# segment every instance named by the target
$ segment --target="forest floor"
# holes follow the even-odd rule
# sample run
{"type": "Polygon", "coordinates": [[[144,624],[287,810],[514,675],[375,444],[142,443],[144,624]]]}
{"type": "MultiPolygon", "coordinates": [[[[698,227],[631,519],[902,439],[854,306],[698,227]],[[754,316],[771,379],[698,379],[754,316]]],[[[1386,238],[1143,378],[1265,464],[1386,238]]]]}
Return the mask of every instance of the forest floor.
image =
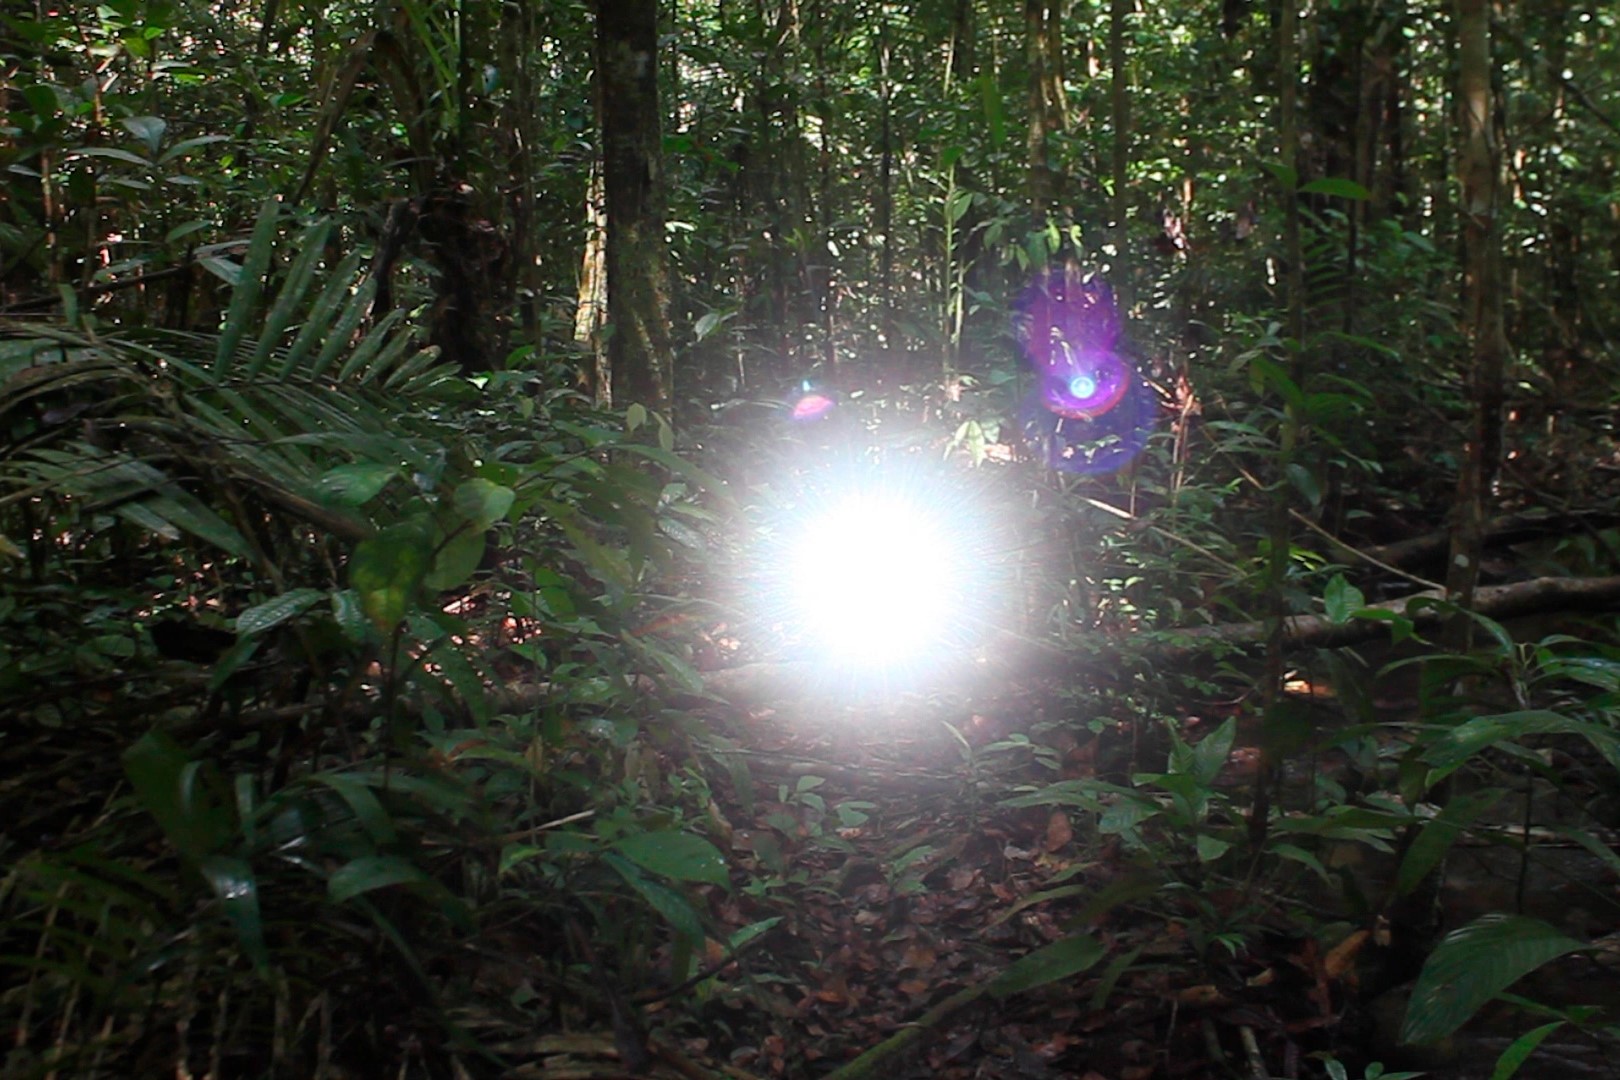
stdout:
{"type": "MultiPolygon", "coordinates": [[[[1395,862],[1349,844],[1328,861],[1329,882],[1306,869],[1262,879],[1218,859],[1182,858],[1174,839],[1137,843],[1097,833],[1095,816],[1069,806],[1022,805],[1017,795],[1062,777],[1124,776],[1163,767],[1164,737],[1126,716],[1077,718],[1058,687],[1032,684],[976,695],[898,697],[853,703],[822,699],[729,717],[754,795],[732,791],[712,812],[738,861],[766,884],[758,893],[729,896],[715,910],[725,922],[741,927],[772,911],[792,913],[702,992],[695,1015],[676,1005],[647,1019],[681,1046],[676,1059],[715,1059],[752,1076],[1083,1078],[1087,1080],[1320,1076],[1319,1057],[1331,1054],[1355,1071],[1375,1061],[1426,1069],[1429,1077],[1483,1078],[1506,1045],[1538,1021],[1498,1008],[1435,1051],[1398,1046],[1403,989],[1423,959],[1392,946],[1370,901],[1387,881],[1395,862]],[[1035,973],[1027,992],[986,992],[1023,954],[1066,939],[1093,953],[1071,957],[1076,974],[1035,973]],[[1043,752],[1024,735],[1044,729],[1043,752]]],[[[1518,852],[1458,851],[1443,899],[1447,929],[1494,910],[1560,912],[1592,938],[1620,929],[1620,893],[1590,887],[1610,875],[1557,841],[1536,850],[1537,871],[1525,896],[1518,852]]],[[[1518,1076],[1615,1076],[1615,1046],[1555,1036],[1518,1076]]],[[[1590,999],[1593,979],[1613,978],[1613,958],[1578,957],[1544,970],[1534,992],[1551,1004],[1590,999]]],[[[1294,763],[1285,777],[1283,801],[1304,806],[1317,783],[1356,782],[1345,756],[1331,751],[1294,763]]],[[[1247,800],[1258,754],[1241,727],[1211,797],[1226,813],[1247,800]]],[[[1223,718],[1205,702],[1204,715],[1184,718],[1189,742],[1208,736],[1223,718]]]]}

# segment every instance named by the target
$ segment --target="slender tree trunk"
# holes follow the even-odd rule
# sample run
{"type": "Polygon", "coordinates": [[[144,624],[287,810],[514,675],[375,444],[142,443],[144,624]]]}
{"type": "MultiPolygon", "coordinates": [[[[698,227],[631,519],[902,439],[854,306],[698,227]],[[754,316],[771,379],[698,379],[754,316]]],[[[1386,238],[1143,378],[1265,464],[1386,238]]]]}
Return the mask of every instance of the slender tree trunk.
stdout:
{"type": "Polygon", "coordinates": [[[1125,23],[1134,5],[1134,0],[1112,0],[1108,45],[1111,81],[1110,98],[1113,131],[1112,162],[1111,236],[1115,252],[1110,262],[1113,268],[1113,287],[1122,317],[1130,310],[1133,297],[1129,268],[1125,261],[1128,248],[1128,224],[1127,172],[1131,143],[1130,97],[1125,42],[1125,23]]]}
{"type": "Polygon", "coordinates": [[[606,406],[612,403],[610,366],[601,331],[607,317],[606,217],[604,205],[603,181],[600,163],[596,161],[592,167],[586,198],[586,234],[578,283],[573,341],[589,356],[581,376],[588,391],[597,404],[606,406]]]}
{"type": "MultiPolygon", "coordinates": [[[[1297,0],[1282,0],[1278,31],[1279,129],[1279,161],[1283,178],[1283,206],[1287,347],[1290,351],[1289,376],[1296,388],[1304,385],[1305,298],[1297,185],[1298,145],[1299,26],[1297,0]]],[[[1285,583],[1291,548],[1290,473],[1300,446],[1304,419],[1292,404],[1284,406],[1279,433],[1279,444],[1268,534],[1267,598],[1270,612],[1263,699],[1267,731],[1276,730],[1272,721],[1281,717],[1288,609],[1285,583]]],[[[1257,859],[1267,835],[1272,792],[1279,762],[1274,748],[1263,738],[1248,833],[1257,859]]]]}
{"type": "Polygon", "coordinates": [[[1038,220],[1053,210],[1060,196],[1058,176],[1049,163],[1049,139],[1052,134],[1062,132],[1066,124],[1062,62],[1062,25],[1065,0],[1025,0],[1026,55],[1029,71],[1029,124],[1027,136],[1028,186],[1031,207],[1038,220]]]}
{"type": "Polygon", "coordinates": [[[892,126],[892,85],[889,72],[891,56],[887,20],[887,6],[882,5],[877,37],[880,112],[879,149],[880,158],[877,227],[881,241],[879,274],[882,350],[886,356],[895,349],[897,342],[894,287],[895,246],[893,211],[894,207],[893,177],[895,154],[892,126]]]}
{"type": "Polygon", "coordinates": [[[597,0],[597,68],[602,104],[603,178],[606,213],[606,262],[610,332],[608,349],[613,399],[621,405],[636,403],[665,412],[672,401],[673,355],[668,317],[668,280],[657,53],[658,0],[597,0]]]}
{"type": "Polygon", "coordinates": [[[971,78],[975,64],[974,38],[976,23],[973,0],[954,0],[950,31],[947,39],[945,88],[948,94],[953,82],[964,82],[971,78]]]}
{"type": "MultiPolygon", "coordinates": [[[[1446,585],[1449,599],[1463,607],[1470,607],[1477,584],[1489,495],[1496,479],[1500,457],[1505,345],[1496,216],[1499,199],[1500,148],[1494,132],[1489,0],[1457,0],[1458,66],[1457,101],[1460,133],[1458,163],[1461,200],[1460,210],[1465,255],[1462,288],[1463,326],[1469,349],[1470,388],[1475,413],[1460,466],[1446,585]]],[[[1454,625],[1451,644],[1465,647],[1471,622],[1461,618],[1454,625]]]]}

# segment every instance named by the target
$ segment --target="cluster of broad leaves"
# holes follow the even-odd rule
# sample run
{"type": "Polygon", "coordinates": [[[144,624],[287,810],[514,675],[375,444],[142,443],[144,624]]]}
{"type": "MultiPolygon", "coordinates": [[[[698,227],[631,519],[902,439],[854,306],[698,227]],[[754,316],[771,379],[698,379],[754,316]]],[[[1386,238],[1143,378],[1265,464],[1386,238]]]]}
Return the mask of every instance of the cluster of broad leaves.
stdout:
{"type": "Polygon", "coordinates": [[[11,725],[0,744],[11,773],[43,775],[70,761],[70,788],[51,800],[8,785],[3,798],[17,827],[3,844],[7,1027],[18,1032],[7,1075],[136,1073],[273,1046],[269,1072],[304,1074],[346,1054],[396,1057],[376,1013],[398,1011],[401,1031],[441,1031],[439,1052],[475,1056],[475,960],[516,950],[543,958],[528,981],[500,988],[496,1004],[512,1007],[558,990],[573,964],[630,964],[617,951],[673,936],[687,963],[710,934],[696,889],[730,887],[726,860],[704,834],[702,803],[665,777],[648,723],[662,716],[657,688],[700,693],[701,682],[678,641],[644,628],[678,622],[653,585],[699,553],[724,487],[674,453],[668,424],[634,407],[627,420],[595,411],[551,373],[523,365],[476,380],[417,345],[397,312],[376,319],[358,257],[333,258],[331,226],[300,227],[269,202],[233,275],[231,304],[216,335],[98,327],[92,319],[7,324],[0,329],[0,669],[11,725]],[[163,626],[199,626],[221,642],[205,677],[157,645],[163,626]],[[191,1046],[151,1009],[170,1017],[205,1016],[213,1047],[191,1046]],[[566,925],[582,926],[596,949],[572,951],[566,925]]]}

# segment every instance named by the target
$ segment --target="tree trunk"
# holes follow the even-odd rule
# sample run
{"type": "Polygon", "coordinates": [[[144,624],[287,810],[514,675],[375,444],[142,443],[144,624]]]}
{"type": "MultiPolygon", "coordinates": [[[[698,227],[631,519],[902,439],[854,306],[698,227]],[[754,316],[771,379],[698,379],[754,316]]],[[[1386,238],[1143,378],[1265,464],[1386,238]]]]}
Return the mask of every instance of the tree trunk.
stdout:
{"type": "MultiPolygon", "coordinates": [[[[1286,275],[1285,294],[1289,377],[1296,388],[1304,387],[1305,303],[1298,197],[1298,11],[1295,0],[1283,0],[1278,29],[1279,127],[1279,160],[1282,176],[1286,275]]],[[[1265,676],[1262,688],[1264,713],[1270,718],[1278,707],[1284,679],[1288,606],[1286,579],[1292,544],[1292,524],[1289,514],[1292,484],[1288,480],[1299,451],[1304,419],[1294,404],[1284,404],[1279,425],[1277,472],[1271,497],[1266,588],[1270,617],[1265,676]]],[[[1250,843],[1258,853],[1268,832],[1271,792],[1279,764],[1269,745],[1262,739],[1260,762],[1255,781],[1255,796],[1249,823],[1250,843]]]]}
{"type": "MultiPolygon", "coordinates": [[[[1494,133],[1489,0],[1457,0],[1459,64],[1457,89],[1460,135],[1458,166],[1465,261],[1462,287],[1463,327],[1469,347],[1470,386],[1475,414],[1460,466],[1446,583],[1448,598],[1464,608],[1472,607],[1485,535],[1487,500],[1497,475],[1501,448],[1501,421],[1505,345],[1499,276],[1500,258],[1496,221],[1499,192],[1499,147],[1494,133]]],[[[1454,624],[1451,644],[1465,648],[1471,623],[1461,618],[1454,624]]]]}
{"type": "Polygon", "coordinates": [[[1029,71],[1030,116],[1027,140],[1029,198],[1037,223],[1054,208],[1061,195],[1058,175],[1049,162],[1049,136],[1065,130],[1067,118],[1063,81],[1062,52],[1062,26],[1065,0],[1025,0],[1026,52],[1029,71]]]}
{"type": "Polygon", "coordinates": [[[1133,0],[1112,0],[1108,46],[1111,82],[1110,101],[1113,131],[1112,162],[1111,238],[1115,251],[1110,261],[1113,272],[1113,286],[1123,325],[1133,302],[1133,291],[1125,259],[1128,248],[1128,227],[1127,172],[1131,140],[1130,98],[1125,43],[1125,23],[1133,5],[1133,0]]]}
{"type": "Polygon", "coordinates": [[[893,88],[890,77],[891,52],[886,4],[880,10],[876,42],[879,82],[879,188],[876,215],[880,240],[879,273],[881,351],[886,361],[896,347],[898,338],[894,289],[895,257],[894,214],[894,175],[895,152],[893,132],[892,101],[893,88]]]}
{"type": "Polygon", "coordinates": [[[606,221],[601,164],[595,161],[592,167],[586,198],[586,234],[578,283],[573,340],[587,356],[581,378],[596,404],[608,406],[612,403],[611,372],[601,330],[607,318],[606,221]]]}
{"type": "Polygon", "coordinates": [[[608,350],[613,399],[624,406],[635,402],[666,413],[672,396],[673,355],[668,317],[668,280],[657,56],[658,8],[656,0],[597,0],[597,68],[602,104],[603,179],[607,229],[606,251],[609,335],[608,350]]]}

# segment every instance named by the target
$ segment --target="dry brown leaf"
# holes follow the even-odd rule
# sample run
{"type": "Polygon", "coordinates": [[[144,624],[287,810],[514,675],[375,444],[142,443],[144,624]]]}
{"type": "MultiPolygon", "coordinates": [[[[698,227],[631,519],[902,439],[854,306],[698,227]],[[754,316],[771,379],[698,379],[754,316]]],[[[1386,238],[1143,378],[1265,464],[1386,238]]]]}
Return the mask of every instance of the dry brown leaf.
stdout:
{"type": "Polygon", "coordinates": [[[1069,844],[1073,838],[1073,828],[1067,814],[1059,808],[1052,811],[1048,818],[1045,837],[1044,848],[1047,852],[1056,852],[1069,844]]]}
{"type": "Polygon", "coordinates": [[[1196,986],[1188,987],[1176,993],[1174,998],[1181,1004],[1198,1007],[1211,1006],[1225,1003],[1227,999],[1219,989],[1212,984],[1201,984],[1196,986]]]}
{"type": "Polygon", "coordinates": [[[1372,931],[1362,928],[1353,933],[1327,953],[1322,962],[1323,973],[1330,979],[1343,979],[1350,970],[1359,952],[1372,938],[1372,931]]]}

